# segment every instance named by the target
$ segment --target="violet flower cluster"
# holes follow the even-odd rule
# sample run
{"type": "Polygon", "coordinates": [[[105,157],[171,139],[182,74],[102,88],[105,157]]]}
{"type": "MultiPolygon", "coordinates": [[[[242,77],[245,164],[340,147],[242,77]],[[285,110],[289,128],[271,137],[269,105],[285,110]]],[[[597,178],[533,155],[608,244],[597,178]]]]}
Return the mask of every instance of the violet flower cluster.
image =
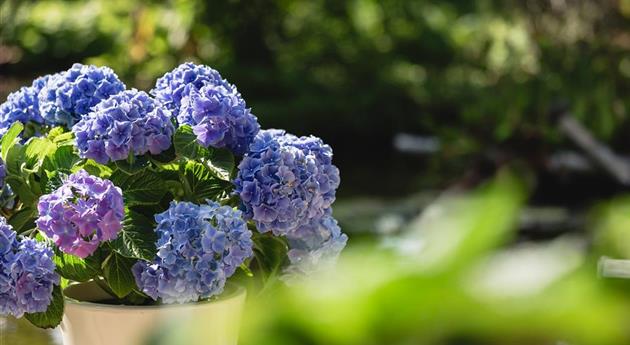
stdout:
{"type": "Polygon", "coordinates": [[[63,252],[84,258],[92,254],[101,242],[115,239],[122,228],[122,221],[124,214],[122,191],[110,181],[89,175],[86,171],[81,170],[68,176],[61,186],[51,194],[47,194],[40,197],[38,205],[39,217],[36,222],[37,227],[47,235],[63,252]]]}
{"type": "Polygon", "coordinates": [[[205,65],[198,65],[188,62],[180,65],[157,80],[156,85],[150,92],[159,101],[175,114],[179,113],[182,100],[188,93],[192,89],[199,89],[208,84],[218,86],[222,86],[231,90],[233,86],[223,79],[219,72],[205,65]]]}
{"type": "Polygon", "coordinates": [[[46,84],[39,93],[39,109],[42,117],[50,125],[61,125],[71,128],[81,117],[89,112],[92,107],[113,95],[125,90],[125,86],[111,69],[107,67],[98,67],[90,65],[75,64],[68,70],[49,77],[46,84]]]}
{"type": "Polygon", "coordinates": [[[160,299],[165,303],[183,303],[196,301],[222,293],[225,282],[246,259],[252,255],[251,233],[248,229],[240,211],[209,201],[201,206],[188,202],[172,202],[168,210],[155,216],[157,224],[156,231],[158,235],[157,245],[158,249],[157,257],[151,263],[140,261],[134,265],[133,272],[138,286],[142,291],[155,300],[160,299]]]}
{"type": "Polygon", "coordinates": [[[171,115],[169,111],[143,91],[130,90],[116,94],[96,105],[90,113],[82,118],[72,129],[75,135],[80,156],[84,158],[90,158],[102,164],[112,161],[127,159],[131,151],[135,155],[142,155],[148,152],[152,154],[158,154],[168,149],[171,144],[171,138],[174,132],[174,127],[171,121],[171,115]]]}
{"type": "Polygon", "coordinates": [[[336,190],[340,182],[338,169],[332,163],[332,149],[318,138],[312,136],[299,138],[280,130],[264,130],[259,132],[240,164],[237,177],[234,182],[236,187],[235,192],[240,196],[246,218],[254,220],[259,231],[263,232],[272,231],[276,235],[286,235],[301,226],[326,215],[335,199],[336,190]]]}
{"type": "Polygon", "coordinates": [[[26,125],[29,122],[40,124],[44,124],[44,120],[40,114],[38,95],[49,79],[54,76],[47,75],[34,80],[31,86],[19,88],[19,90],[8,95],[6,100],[0,107],[0,136],[1,138],[16,120],[26,125]]]}
{"type": "Polygon", "coordinates": [[[52,260],[53,252],[43,244],[29,238],[18,239],[16,234],[4,218],[0,217],[0,315],[10,315],[19,318],[25,313],[45,312],[51,302],[54,286],[60,284],[60,278],[55,272],[55,266],[52,260]]]}
{"type": "Polygon", "coordinates": [[[191,126],[200,144],[206,147],[226,148],[238,155],[243,155],[260,128],[257,119],[251,112],[235,86],[225,81],[217,71],[207,66],[185,63],[165,75],[157,81],[156,86],[152,91],[156,98],[175,112],[179,125],[187,124],[191,126]]]}

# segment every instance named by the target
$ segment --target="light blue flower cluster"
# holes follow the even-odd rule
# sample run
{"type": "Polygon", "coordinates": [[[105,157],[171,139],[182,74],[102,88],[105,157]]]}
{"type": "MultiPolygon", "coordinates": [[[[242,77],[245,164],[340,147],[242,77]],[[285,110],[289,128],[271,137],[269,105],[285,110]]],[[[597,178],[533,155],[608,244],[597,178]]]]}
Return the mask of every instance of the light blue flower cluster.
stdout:
{"type": "Polygon", "coordinates": [[[70,129],[84,115],[88,113],[92,107],[113,95],[125,90],[125,86],[111,69],[107,67],[98,67],[90,65],[75,64],[68,70],[49,77],[46,84],[39,93],[39,107],[41,115],[48,124],[55,125],[62,125],[70,129]]]}
{"type": "Polygon", "coordinates": [[[0,218],[0,315],[10,315],[20,318],[25,313],[44,312],[51,302],[54,286],[60,284],[60,278],[55,272],[55,266],[52,260],[53,252],[43,244],[32,239],[26,238],[19,240],[12,228],[4,218],[0,218]]]}
{"type": "Polygon", "coordinates": [[[84,169],[68,176],[68,177],[59,188],[52,193],[41,196],[38,205],[39,216],[36,222],[38,228],[54,241],[63,252],[84,258],[92,254],[101,242],[115,239],[122,228],[122,221],[124,214],[122,191],[110,181],[89,175],[84,169]]]}
{"type": "Polygon", "coordinates": [[[47,75],[34,80],[31,86],[27,87],[23,87],[19,90],[8,95],[6,100],[0,107],[0,136],[1,138],[16,120],[26,125],[29,122],[40,124],[44,123],[44,120],[40,114],[38,96],[41,90],[46,84],[49,78],[54,76],[47,75]]]}
{"type": "Polygon", "coordinates": [[[157,224],[156,231],[158,235],[157,247],[158,251],[157,256],[152,263],[140,261],[134,265],[133,270],[137,285],[142,291],[155,300],[160,299],[165,303],[181,303],[192,302],[219,294],[223,291],[225,282],[246,259],[252,255],[251,233],[248,229],[240,211],[209,201],[203,205],[198,205],[188,202],[176,202],[172,201],[168,210],[155,216],[157,224]]]}
{"type": "Polygon", "coordinates": [[[180,125],[190,125],[197,137],[200,144],[206,147],[226,148],[238,155],[244,154],[260,127],[256,118],[247,107],[245,102],[235,87],[221,77],[218,71],[206,66],[184,63],[158,80],[155,87],[151,92],[159,100],[174,112],[180,125]]]}
{"type": "Polygon", "coordinates": [[[239,171],[234,183],[236,187],[235,192],[240,196],[245,212],[246,218],[254,220],[259,231],[263,232],[272,231],[276,235],[285,235],[301,226],[326,215],[335,199],[336,190],[340,182],[338,169],[332,163],[332,149],[318,138],[312,136],[299,138],[279,130],[262,130],[256,137],[239,165],[239,171]]]}
{"type": "Polygon", "coordinates": [[[158,102],[142,91],[138,91],[134,89],[116,94],[96,105],[90,113],[82,118],[72,129],[76,138],[76,143],[81,157],[93,159],[98,162],[104,164],[113,161],[127,159],[131,151],[136,155],[142,155],[148,152],[152,154],[158,154],[168,149],[171,144],[171,138],[174,132],[174,127],[171,121],[171,113],[158,102]]]}
{"type": "Polygon", "coordinates": [[[307,224],[301,226],[289,233],[286,237],[288,241],[289,249],[288,255],[291,265],[284,271],[288,274],[308,274],[326,268],[328,263],[333,263],[345,246],[348,238],[340,229],[336,220],[331,215],[327,215],[319,219],[314,219],[307,224]]]}

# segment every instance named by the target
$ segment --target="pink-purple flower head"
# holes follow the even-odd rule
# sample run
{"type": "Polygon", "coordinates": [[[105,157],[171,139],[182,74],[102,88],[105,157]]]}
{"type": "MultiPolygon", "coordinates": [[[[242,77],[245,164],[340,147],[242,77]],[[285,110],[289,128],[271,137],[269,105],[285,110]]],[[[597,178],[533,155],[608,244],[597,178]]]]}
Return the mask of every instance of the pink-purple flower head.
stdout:
{"type": "Polygon", "coordinates": [[[299,227],[326,215],[335,199],[335,194],[340,182],[338,168],[332,164],[332,149],[317,137],[297,137],[280,130],[263,130],[257,135],[240,164],[238,174],[235,180],[236,192],[241,198],[246,218],[254,220],[259,231],[263,232],[270,231],[277,235],[285,235],[299,227]]]}
{"type": "Polygon", "coordinates": [[[159,252],[152,263],[140,261],[132,268],[138,287],[149,296],[156,300],[160,299],[165,303],[181,303],[192,302],[219,294],[223,291],[225,282],[246,259],[253,254],[251,235],[240,211],[208,200],[207,204],[199,205],[188,202],[172,202],[168,210],[155,216],[157,223],[156,231],[158,235],[157,247],[159,252]]]}
{"type": "Polygon", "coordinates": [[[72,129],[75,134],[77,146],[81,157],[93,159],[98,162],[104,164],[114,161],[127,159],[130,154],[137,155],[142,155],[148,152],[152,154],[158,154],[170,148],[174,127],[171,121],[171,113],[158,102],[142,91],[133,90],[119,93],[96,105],[90,113],[82,118],[72,129]]]}
{"type": "Polygon", "coordinates": [[[19,318],[25,313],[45,312],[51,302],[54,286],[60,284],[60,278],[55,272],[55,266],[52,260],[52,250],[41,243],[29,238],[19,238],[4,218],[0,216],[0,315],[11,315],[19,318]]]}
{"type": "Polygon", "coordinates": [[[68,70],[57,74],[48,79],[45,85],[39,93],[39,109],[41,115],[48,124],[60,125],[70,128],[84,115],[88,113],[92,107],[113,95],[125,90],[125,86],[111,68],[105,67],[98,67],[90,65],[75,64],[68,70]]]}
{"type": "Polygon", "coordinates": [[[84,258],[92,254],[97,248],[101,242],[115,239],[122,228],[122,221],[124,214],[122,191],[110,181],[89,175],[86,171],[81,170],[70,175],[59,188],[52,193],[41,196],[38,205],[39,217],[36,222],[38,228],[46,234],[63,252],[84,258]]]}

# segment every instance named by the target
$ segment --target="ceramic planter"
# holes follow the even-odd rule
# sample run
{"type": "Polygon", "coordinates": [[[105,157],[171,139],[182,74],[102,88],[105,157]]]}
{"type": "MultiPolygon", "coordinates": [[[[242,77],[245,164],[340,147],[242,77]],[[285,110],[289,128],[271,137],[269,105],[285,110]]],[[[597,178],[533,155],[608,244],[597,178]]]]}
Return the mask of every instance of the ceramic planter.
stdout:
{"type": "Polygon", "coordinates": [[[111,298],[93,282],[72,285],[65,289],[65,310],[60,327],[64,345],[141,345],[152,339],[157,339],[159,344],[182,344],[182,339],[186,339],[186,344],[229,345],[237,345],[238,329],[246,295],[245,289],[238,286],[226,286],[226,290],[219,299],[211,301],[176,305],[150,306],[130,306],[99,303],[111,298]]]}

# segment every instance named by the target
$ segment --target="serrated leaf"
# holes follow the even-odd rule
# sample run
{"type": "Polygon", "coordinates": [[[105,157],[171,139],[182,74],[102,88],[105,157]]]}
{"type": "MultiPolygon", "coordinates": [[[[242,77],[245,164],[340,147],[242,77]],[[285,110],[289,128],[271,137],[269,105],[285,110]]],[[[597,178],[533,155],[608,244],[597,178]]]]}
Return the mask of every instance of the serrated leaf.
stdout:
{"type": "Polygon", "coordinates": [[[132,210],[128,210],[123,221],[123,228],[119,233],[117,239],[110,243],[113,250],[126,257],[142,259],[149,261],[154,259],[157,251],[156,246],[157,236],[154,230],[154,224],[153,220],[139,213],[132,210]]]}
{"type": "Polygon", "coordinates": [[[54,328],[59,325],[62,319],[64,310],[64,301],[62,291],[60,286],[55,286],[53,290],[52,298],[51,302],[46,311],[38,313],[25,314],[25,318],[31,322],[34,325],[41,328],[54,328]]]}
{"type": "Polygon", "coordinates": [[[57,148],[55,152],[49,156],[45,157],[43,164],[44,169],[51,171],[62,169],[69,170],[75,167],[81,160],[79,156],[75,154],[73,146],[62,146],[57,148]]]}
{"type": "Polygon", "coordinates": [[[136,261],[135,259],[128,258],[114,252],[112,252],[108,257],[103,264],[103,275],[112,291],[120,298],[122,298],[126,296],[136,288],[135,279],[131,270],[136,261]]]}
{"type": "Polygon", "coordinates": [[[76,256],[64,253],[56,248],[54,250],[55,254],[53,258],[54,264],[55,262],[57,272],[64,278],[75,281],[84,282],[97,277],[100,273],[101,258],[98,252],[84,259],[80,258],[76,256]]]}
{"type": "Polygon", "coordinates": [[[182,185],[184,189],[184,194],[187,200],[197,203],[203,203],[206,199],[210,199],[214,200],[226,193],[231,186],[231,183],[218,179],[212,171],[204,164],[192,161],[188,161],[180,166],[180,177],[182,185]]]}
{"type": "Polygon", "coordinates": [[[25,207],[13,214],[8,220],[9,223],[18,234],[35,227],[35,222],[37,214],[36,209],[29,207],[25,207]]]}
{"type": "Polygon", "coordinates": [[[194,134],[193,130],[190,126],[186,125],[181,125],[176,131],[173,137],[173,144],[175,151],[178,156],[183,157],[190,159],[196,159],[202,157],[207,157],[209,154],[209,149],[206,148],[200,145],[197,140],[197,136],[194,134]]]}
{"type": "Polygon", "coordinates": [[[72,169],[72,173],[82,169],[86,171],[91,175],[96,176],[102,178],[109,178],[113,172],[111,168],[105,165],[103,165],[92,160],[87,160],[84,164],[80,165],[75,165],[72,169]]]}
{"type": "Polygon", "coordinates": [[[114,184],[122,189],[125,200],[125,205],[131,207],[135,205],[152,204],[158,203],[167,191],[162,180],[156,173],[146,170],[136,174],[130,175],[116,169],[109,178],[114,184]]]}
{"type": "Polygon", "coordinates": [[[1,154],[3,161],[7,162],[7,156],[10,148],[14,145],[19,142],[20,139],[18,137],[24,128],[21,122],[16,121],[3,136],[1,142],[0,141],[1,154]]]}

